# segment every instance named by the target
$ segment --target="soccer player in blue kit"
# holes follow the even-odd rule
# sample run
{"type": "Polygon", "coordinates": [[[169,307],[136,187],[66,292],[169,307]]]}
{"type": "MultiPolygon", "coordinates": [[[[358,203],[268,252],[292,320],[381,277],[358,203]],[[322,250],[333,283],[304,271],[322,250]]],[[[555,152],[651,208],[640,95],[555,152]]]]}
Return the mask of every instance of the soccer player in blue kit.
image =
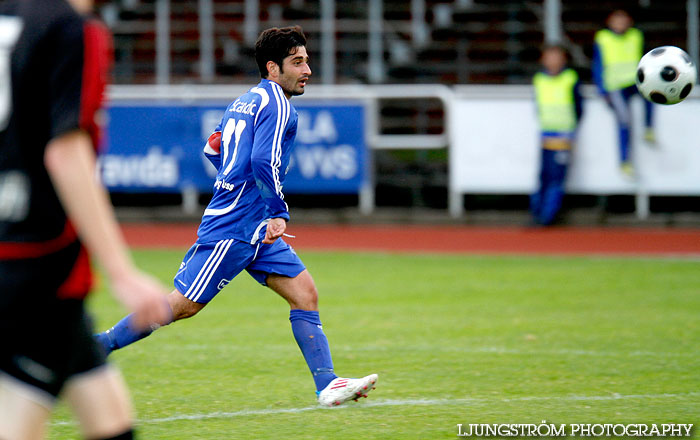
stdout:
{"type": "MultiPolygon", "coordinates": [[[[162,325],[195,315],[225,286],[244,269],[260,283],[272,289],[289,303],[292,331],[310,369],[316,386],[319,404],[326,406],[338,405],[366,396],[378,381],[376,373],[355,380],[335,376],[327,338],[322,329],[317,303],[317,291],[312,277],[292,248],[282,238],[290,217],[282,189],[297,128],[297,113],[288,100],[293,96],[301,95],[311,74],[306,47],[306,38],[299,26],[283,28],[273,28],[263,31],[256,42],[255,56],[262,78],[259,84],[228,106],[220,123],[205,145],[204,154],[218,169],[213,198],[204,212],[198,232],[198,239],[186,254],[174,280],[175,289],[168,297],[173,317],[162,325]]],[[[132,324],[132,316],[128,315],[108,331],[95,335],[108,353],[148,336],[152,331],[137,330],[132,324]]]]}

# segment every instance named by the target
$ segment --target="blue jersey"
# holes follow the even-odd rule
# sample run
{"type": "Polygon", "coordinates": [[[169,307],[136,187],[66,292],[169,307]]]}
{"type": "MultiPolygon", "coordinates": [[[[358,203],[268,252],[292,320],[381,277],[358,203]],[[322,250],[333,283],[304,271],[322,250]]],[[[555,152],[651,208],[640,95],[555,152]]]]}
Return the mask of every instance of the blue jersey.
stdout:
{"type": "Polygon", "coordinates": [[[231,238],[255,244],[264,237],[269,218],[282,218],[289,220],[288,208],[283,196],[282,189],[296,133],[298,115],[279,85],[263,78],[260,83],[228,106],[216,131],[221,132],[220,152],[216,152],[206,145],[205,154],[218,170],[212,199],[205,211],[198,232],[198,242],[203,243],[231,238]]]}

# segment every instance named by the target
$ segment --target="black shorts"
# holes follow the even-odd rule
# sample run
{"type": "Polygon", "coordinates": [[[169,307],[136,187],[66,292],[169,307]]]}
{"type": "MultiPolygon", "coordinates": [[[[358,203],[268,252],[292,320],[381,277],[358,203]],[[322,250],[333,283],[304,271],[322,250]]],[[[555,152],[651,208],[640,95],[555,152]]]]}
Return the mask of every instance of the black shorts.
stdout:
{"type": "Polygon", "coordinates": [[[58,395],[66,381],[73,376],[104,365],[106,357],[104,351],[94,340],[91,322],[84,309],[83,299],[57,299],[56,291],[71,270],[73,258],[79,247],[71,246],[54,254],[29,260],[0,260],[0,340],[0,370],[27,384],[44,391],[54,397],[58,395]]]}

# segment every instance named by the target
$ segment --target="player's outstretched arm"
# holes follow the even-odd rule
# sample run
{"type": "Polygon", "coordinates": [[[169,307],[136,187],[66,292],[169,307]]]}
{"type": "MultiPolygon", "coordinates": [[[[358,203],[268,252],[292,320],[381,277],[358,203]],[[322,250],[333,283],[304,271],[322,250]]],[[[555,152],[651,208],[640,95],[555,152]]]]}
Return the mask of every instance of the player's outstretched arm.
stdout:
{"type": "Polygon", "coordinates": [[[105,190],[95,179],[95,154],[89,136],[79,129],[55,137],[46,147],[44,162],[56,192],[68,217],[71,221],[89,252],[94,255],[106,271],[111,283],[115,297],[134,313],[135,325],[144,328],[152,324],[166,321],[171,313],[165,297],[167,293],[166,289],[150,277],[137,270],[133,264],[115,218],[114,213],[105,190]]]}
{"type": "Polygon", "coordinates": [[[603,75],[604,67],[602,59],[602,55],[600,47],[596,42],[593,47],[593,53],[592,64],[591,68],[593,80],[595,84],[600,95],[606,98],[608,95],[604,85],[603,75]]]}

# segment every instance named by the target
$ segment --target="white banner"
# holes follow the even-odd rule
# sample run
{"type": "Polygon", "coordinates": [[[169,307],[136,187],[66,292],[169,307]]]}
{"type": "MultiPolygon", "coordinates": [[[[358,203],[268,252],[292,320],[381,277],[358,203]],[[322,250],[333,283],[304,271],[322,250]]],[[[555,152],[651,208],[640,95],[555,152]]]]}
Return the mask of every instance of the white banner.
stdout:
{"type": "MultiPolygon", "coordinates": [[[[640,97],[633,100],[633,125],[632,158],[637,174],[636,182],[626,179],[619,171],[618,133],[612,112],[602,99],[596,97],[584,100],[584,113],[567,181],[567,190],[573,193],[602,194],[700,195],[700,99],[694,98],[673,106],[654,106],[657,144],[643,142],[642,103],[640,97]]],[[[511,88],[465,87],[458,90],[450,112],[450,189],[457,193],[489,193],[528,194],[536,188],[540,156],[539,131],[531,87],[511,88]]]]}

